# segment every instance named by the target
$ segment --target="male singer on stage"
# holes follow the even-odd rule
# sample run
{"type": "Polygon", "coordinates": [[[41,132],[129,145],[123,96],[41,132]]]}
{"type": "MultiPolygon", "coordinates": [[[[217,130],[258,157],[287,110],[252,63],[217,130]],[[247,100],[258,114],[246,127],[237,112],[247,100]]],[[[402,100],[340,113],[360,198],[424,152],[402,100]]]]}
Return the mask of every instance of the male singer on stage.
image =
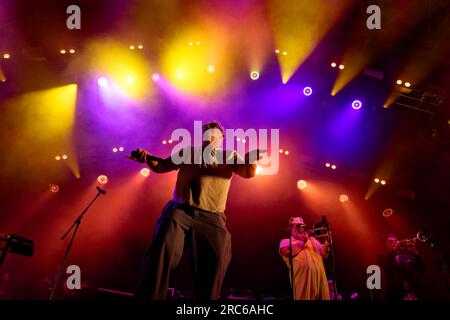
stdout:
{"type": "Polygon", "coordinates": [[[317,240],[305,231],[305,225],[301,217],[296,217],[290,219],[290,225],[291,239],[284,239],[280,241],[279,252],[288,267],[291,278],[290,249],[290,245],[292,242],[292,257],[294,268],[293,272],[294,276],[294,300],[330,300],[327,278],[323,262],[323,258],[327,255],[329,247],[328,242],[323,245],[317,240]]]}
{"type": "Polygon", "coordinates": [[[160,173],[178,170],[173,199],[168,202],[156,223],[152,242],[144,260],[142,273],[135,294],[135,298],[142,299],[162,300],[166,299],[170,275],[181,259],[185,246],[190,248],[190,260],[194,278],[195,293],[198,300],[207,300],[219,298],[222,283],[231,257],[231,238],[226,226],[225,206],[233,173],[245,178],[255,177],[256,161],[260,156],[254,151],[247,153],[244,160],[234,151],[229,152],[220,149],[224,136],[224,130],[219,122],[213,121],[203,126],[204,141],[203,146],[198,148],[190,147],[182,150],[180,156],[185,152],[192,152],[192,159],[209,147],[209,161],[204,161],[200,164],[184,163],[175,165],[172,157],[157,161],[153,160],[146,151],[139,149],[131,154],[131,158],[136,161],[147,163],[153,172],[160,173]],[[224,158],[234,157],[235,161],[230,165],[224,158]],[[245,161],[237,162],[238,158],[245,161]],[[253,163],[249,160],[254,159],[253,163]]]}

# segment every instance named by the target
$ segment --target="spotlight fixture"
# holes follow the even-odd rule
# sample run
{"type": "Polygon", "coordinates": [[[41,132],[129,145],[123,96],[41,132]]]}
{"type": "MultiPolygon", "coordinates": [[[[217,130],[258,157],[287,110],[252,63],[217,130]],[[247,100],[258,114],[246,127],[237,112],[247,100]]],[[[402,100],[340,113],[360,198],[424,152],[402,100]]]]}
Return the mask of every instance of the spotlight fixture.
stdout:
{"type": "Polygon", "coordinates": [[[303,190],[307,188],[307,182],[304,180],[299,180],[297,183],[297,188],[301,190],[303,190]]]}
{"type": "Polygon", "coordinates": [[[278,50],[277,48],[274,52],[277,54],[281,53],[280,52],[279,48],[278,50]]]}
{"type": "Polygon", "coordinates": [[[3,59],[10,59],[11,57],[12,56],[8,53],[4,53],[3,55],[3,59]]]}
{"type": "Polygon", "coordinates": [[[173,142],[172,138],[171,140],[170,138],[167,142],[170,144],[174,143],[173,142]]]}
{"type": "Polygon", "coordinates": [[[68,158],[68,157],[65,153],[63,156],[62,154],[62,159],[65,160],[69,159],[68,158]]]}
{"type": "Polygon", "coordinates": [[[71,49],[70,48],[69,53],[74,54],[76,52],[75,49],[71,49]]]}
{"type": "Polygon", "coordinates": [[[65,49],[61,49],[60,52],[60,54],[66,54],[66,50],[65,49]]]}
{"type": "Polygon", "coordinates": [[[57,155],[56,157],[55,155],[55,160],[59,161],[60,159],[61,161],[61,156],[57,155]]]}
{"type": "Polygon", "coordinates": [[[123,152],[124,151],[124,147],[119,147],[118,151],[119,149],[119,152],[123,152]]]}
{"type": "Polygon", "coordinates": [[[57,193],[59,190],[59,186],[55,184],[50,184],[49,187],[50,192],[55,193],[57,193]]]}
{"type": "Polygon", "coordinates": [[[339,197],[340,202],[347,202],[349,199],[348,195],[344,194],[341,194],[339,197]]]}
{"type": "Polygon", "coordinates": [[[157,82],[160,80],[160,76],[159,74],[155,72],[155,73],[152,74],[152,81],[157,82]]]}
{"type": "Polygon", "coordinates": [[[334,164],[332,164],[331,167],[332,170],[336,170],[337,166],[334,164]]]}
{"type": "Polygon", "coordinates": [[[108,182],[108,177],[105,175],[100,175],[99,177],[98,175],[97,181],[101,184],[107,184],[108,182]]]}
{"type": "Polygon", "coordinates": [[[398,80],[395,82],[399,85],[402,85],[403,81],[402,83],[402,80],[398,79],[400,80],[398,80]]]}
{"type": "Polygon", "coordinates": [[[337,63],[336,62],[332,62],[331,65],[332,68],[336,68],[337,67],[337,63]]]}
{"type": "Polygon", "coordinates": [[[214,73],[215,71],[215,67],[212,65],[208,65],[207,68],[207,72],[210,73],[214,73]]]}
{"type": "Polygon", "coordinates": [[[253,71],[250,73],[250,77],[252,80],[256,80],[258,79],[260,75],[259,72],[255,71],[253,71]]]}
{"type": "Polygon", "coordinates": [[[405,81],[404,86],[408,88],[411,87],[411,83],[410,82],[406,82],[405,81]]]}
{"type": "Polygon", "coordinates": [[[200,41],[196,41],[196,44],[197,46],[201,44],[201,42],[200,41]]]}
{"type": "Polygon", "coordinates": [[[280,154],[284,153],[284,151],[285,150],[281,149],[279,151],[280,154]]]}
{"type": "Polygon", "coordinates": [[[352,103],[352,108],[356,110],[360,109],[362,106],[362,102],[359,100],[354,100],[352,103]]]}
{"type": "Polygon", "coordinates": [[[346,67],[342,64],[340,64],[339,67],[340,70],[342,70],[346,67]]]}
{"type": "Polygon", "coordinates": [[[289,155],[289,151],[287,149],[284,153],[285,155],[289,155]]]}
{"type": "Polygon", "coordinates": [[[326,167],[330,168],[331,166],[331,164],[327,162],[325,165],[326,167]]]}
{"type": "Polygon", "coordinates": [[[150,170],[148,168],[144,168],[140,170],[140,174],[145,177],[148,177],[150,173],[150,170]]]}
{"type": "Polygon", "coordinates": [[[118,148],[114,147],[113,149],[112,147],[112,151],[115,153],[118,152],[118,148]]]}
{"type": "Polygon", "coordinates": [[[382,214],[384,218],[385,216],[386,218],[390,216],[394,213],[393,209],[389,208],[388,208],[384,210],[382,214]]]}
{"type": "Polygon", "coordinates": [[[312,88],[310,87],[305,87],[303,90],[303,94],[306,96],[310,96],[312,93],[312,88]]]}
{"type": "Polygon", "coordinates": [[[374,181],[376,183],[380,183],[380,179],[379,178],[375,178],[374,181]]]}
{"type": "Polygon", "coordinates": [[[177,76],[178,79],[182,79],[183,77],[183,73],[181,72],[177,72],[176,76],[177,76]]]}
{"type": "Polygon", "coordinates": [[[286,56],[287,54],[286,50],[285,52],[284,50],[282,53],[283,56],[286,56]]]}
{"type": "Polygon", "coordinates": [[[382,180],[380,181],[381,185],[386,185],[386,181],[384,180],[382,180]]]}
{"type": "Polygon", "coordinates": [[[106,87],[108,84],[108,80],[104,77],[99,77],[97,81],[98,85],[101,87],[106,87]]]}

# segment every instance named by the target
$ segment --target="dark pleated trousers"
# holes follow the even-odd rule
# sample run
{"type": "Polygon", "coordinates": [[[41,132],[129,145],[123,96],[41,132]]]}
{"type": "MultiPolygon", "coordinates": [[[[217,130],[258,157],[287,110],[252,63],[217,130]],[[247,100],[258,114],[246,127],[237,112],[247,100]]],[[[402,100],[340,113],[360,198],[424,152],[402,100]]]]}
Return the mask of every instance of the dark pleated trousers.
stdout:
{"type": "Polygon", "coordinates": [[[170,275],[180,262],[184,249],[189,247],[190,253],[190,263],[193,275],[196,296],[197,300],[212,300],[218,298],[226,271],[231,258],[231,237],[226,227],[226,219],[223,213],[216,213],[205,211],[189,206],[177,204],[171,200],[165,207],[155,226],[152,243],[144,259],[140,278],[135,293],[135,298],[141,300],[166,300],[170,275]]]}

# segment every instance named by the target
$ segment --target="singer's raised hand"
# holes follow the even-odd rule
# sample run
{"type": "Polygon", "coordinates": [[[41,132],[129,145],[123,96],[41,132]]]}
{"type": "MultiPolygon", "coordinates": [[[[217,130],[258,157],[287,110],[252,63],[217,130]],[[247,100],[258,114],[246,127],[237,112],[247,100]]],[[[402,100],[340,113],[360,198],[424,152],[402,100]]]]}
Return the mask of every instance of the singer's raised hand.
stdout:
{"type": "Polygon", "coordinates": [[[147,159],[147,156],[149,153],[143,149],[139,148],[138,148],[134,151],[132,151],[130,156],[128,156],[126,157],[130,159],[136,161],[140,163],[145,163],[147,159]]]}

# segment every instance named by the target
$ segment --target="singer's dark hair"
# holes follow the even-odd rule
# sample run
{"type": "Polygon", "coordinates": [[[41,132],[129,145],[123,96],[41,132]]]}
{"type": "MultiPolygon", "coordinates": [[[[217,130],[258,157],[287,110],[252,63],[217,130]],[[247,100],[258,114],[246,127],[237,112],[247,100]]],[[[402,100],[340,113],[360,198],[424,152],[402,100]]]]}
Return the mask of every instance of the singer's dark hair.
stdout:
{"type": "Polygon", "coordinates": [[[207,131],[208,129],[212,129],[216,128],[220,130],[223,136],[225,132],[225,131],[224,127],[221,125],[219,121],[215,120],[209,122],[205,124],[204,124],[202,128],[203,132],[207,131]]]}

